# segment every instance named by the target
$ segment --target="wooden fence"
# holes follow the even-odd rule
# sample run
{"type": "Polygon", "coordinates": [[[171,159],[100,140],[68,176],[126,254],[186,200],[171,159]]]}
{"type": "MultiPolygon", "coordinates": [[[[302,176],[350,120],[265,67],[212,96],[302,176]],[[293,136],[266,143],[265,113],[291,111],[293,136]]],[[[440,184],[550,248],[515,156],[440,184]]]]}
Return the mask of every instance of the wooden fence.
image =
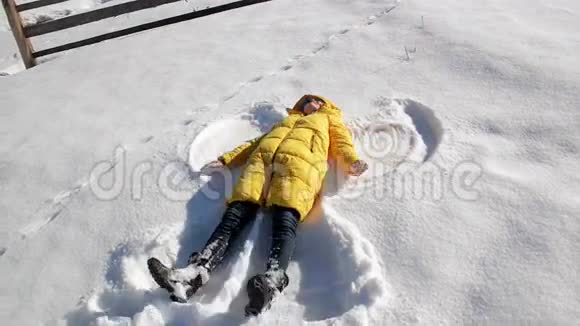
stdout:
{"type": "Polygon", "coordinates": [[[38,0],[17,5],[14,0],[1,0],[20,53],[23,61],[27,69],[36,65],[36,58],[64,51],[139,32],[163,26],[177,23],[202,17],[229,10],[235,9],[259,3],[271,1],[272,0],[242,0],[200,10],[116,31],[35,52],[31,43],[30,38],[109,18],[120,15],[175,2],[182,0],[136,0],[73,15],[58,19],[29,26],[23,26],[20,12],[67,1],[68,0],[38,0]]]}

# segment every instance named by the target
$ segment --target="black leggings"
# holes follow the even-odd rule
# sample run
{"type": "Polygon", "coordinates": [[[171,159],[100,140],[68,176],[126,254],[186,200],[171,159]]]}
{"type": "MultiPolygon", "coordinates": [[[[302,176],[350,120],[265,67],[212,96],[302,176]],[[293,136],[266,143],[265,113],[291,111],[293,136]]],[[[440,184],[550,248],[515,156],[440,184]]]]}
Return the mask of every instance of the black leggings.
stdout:
{"type": "Polygon", "coordinates": [[[273,207],[272,220],[272,240],[271,247],[267,264],[267,270],[273,270],[280,269],[286,271],[295,247],[296,233],[299,221],[299,215],[296,210],[283,207],[276,206],[273,207]]]}
{"type": "MultiPolygon", "coordinates": [[[[249,202],[236,201],[228,205],[224,213],[221,221],[212,234],[207,242],[205,252],[208,248],[212,253],[213,268],[222,260],[222,259],[231,243],[236,239],[240,232],[249,222],[255,218],[259,205],[249,202]]],[[[280,269],[285,271],[287,268],[295,247],[296,231],[299,221],[299,214],[295,209],[277,206],[272,207],[272,242],[268,260],[266,266],[267,270],[275,270],[280,269]]]]}

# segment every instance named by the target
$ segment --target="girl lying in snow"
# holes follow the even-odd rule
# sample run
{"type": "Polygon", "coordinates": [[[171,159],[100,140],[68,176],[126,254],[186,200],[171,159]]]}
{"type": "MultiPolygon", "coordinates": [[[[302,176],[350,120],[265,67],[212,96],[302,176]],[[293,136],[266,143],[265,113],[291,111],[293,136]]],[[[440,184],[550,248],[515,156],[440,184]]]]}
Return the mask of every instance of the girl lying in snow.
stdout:
{"type": "Polygon", "coordinates": [[[367,170],[367,164],[357,157],[349,131],[342,122],[342,111],[329,100],[316,95],[305,95],[288,111],[290,115],[275,125],[270,132],[237,147],[205,166],[213,169],[240,166],[247,162],[229,200],[221,221],[202,250],[191,255],[187,267],[180,269],[166,267],[156,258],[149,258],[148,267],[155,281],[170,293],[171,300],[185,302],[202,286],[208,281],[210,274],[221,262],[229,246],[247,223],[254,219],[260,206],[271,207],[273,229],[272,242],[265,273],[256,275],[247,282],[247,291],[250,301],[246,308],[246,313],[255,315],[268,308],[276,292],[280,292],[290,283],[286,272],[295,244],[297,224],[304,220],[313,206],[322,186],[327,169],[327,158],[332,157],[353,176],[358,176],[367,170]]]}

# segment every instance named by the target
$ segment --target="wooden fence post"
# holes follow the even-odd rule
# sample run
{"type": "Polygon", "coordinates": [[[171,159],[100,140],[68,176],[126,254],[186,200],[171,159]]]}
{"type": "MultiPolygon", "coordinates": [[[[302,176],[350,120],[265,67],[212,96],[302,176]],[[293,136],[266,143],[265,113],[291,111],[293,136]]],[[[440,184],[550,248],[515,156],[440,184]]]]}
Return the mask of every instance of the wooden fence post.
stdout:
{"type": "Polygon", "coordinates": [[[1,0],[5,11],[13,34],[23,61],[26,68],[28,69],[36,65],[36,61],[33,55],[33,49],[29,39],[26,38],[24,33],[21,19],[16,7],[14,0],[1,0]]]}

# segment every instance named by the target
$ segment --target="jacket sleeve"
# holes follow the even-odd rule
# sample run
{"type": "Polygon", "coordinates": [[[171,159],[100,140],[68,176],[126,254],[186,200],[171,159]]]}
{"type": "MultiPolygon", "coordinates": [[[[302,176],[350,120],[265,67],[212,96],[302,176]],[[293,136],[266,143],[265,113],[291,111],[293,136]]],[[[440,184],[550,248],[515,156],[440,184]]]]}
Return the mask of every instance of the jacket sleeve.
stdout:
{"type": "Polygon", "coordinates": [[[353,163],[359,159],[359,158],[354,148],[350,132],[344,124],[340,115],[329,115],[329,127],[330,145],[329,152],[331,156],[346,167],[350,167],[353,163]]]}
{"type": "Polygon", "coordinates": [[[234,167],[238,166],[243,165],[250,155],[256,148],[264,135],[258,137],[248,141],[238,146],[233,150],[222,155],[217,159],[228,167],[234,167]]]}

